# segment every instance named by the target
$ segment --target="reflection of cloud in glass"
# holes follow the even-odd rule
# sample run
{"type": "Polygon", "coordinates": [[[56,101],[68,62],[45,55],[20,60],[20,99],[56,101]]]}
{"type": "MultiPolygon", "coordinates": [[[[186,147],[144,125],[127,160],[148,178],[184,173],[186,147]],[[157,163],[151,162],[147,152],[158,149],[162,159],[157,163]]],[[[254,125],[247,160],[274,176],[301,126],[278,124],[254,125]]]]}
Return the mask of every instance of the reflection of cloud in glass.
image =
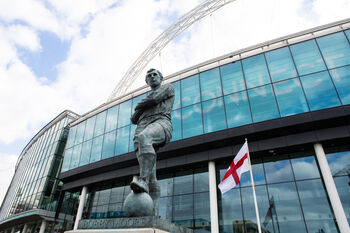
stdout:
{"type": "Polygon", "coordinates": [[[350,160],[350,151],[345,151],[347,152],[342,152],[330,154],[327,154],[327,158],[331,171],[333,175],[347,175],[349,174],[350,160]]]}
{"type": "Polygon", "coordinates": [[[291,169],[289,160],[281,160],[283,161],[269,162],[268,162],[264,164],[266,175],[267,182],[270,183],[280,182],[287,181],[292,181],[293,179],[293,177],[291,169]]]}
{"type": "Polygon", "coordinates": [[[293,162],[293,160],[292,159],[292,164],[296,180],[297,179],[315,178],[320,177],[320,175],[317,167],[315,163],[314,162],[312,163],[305,161],[301,161],[293,162]]]}

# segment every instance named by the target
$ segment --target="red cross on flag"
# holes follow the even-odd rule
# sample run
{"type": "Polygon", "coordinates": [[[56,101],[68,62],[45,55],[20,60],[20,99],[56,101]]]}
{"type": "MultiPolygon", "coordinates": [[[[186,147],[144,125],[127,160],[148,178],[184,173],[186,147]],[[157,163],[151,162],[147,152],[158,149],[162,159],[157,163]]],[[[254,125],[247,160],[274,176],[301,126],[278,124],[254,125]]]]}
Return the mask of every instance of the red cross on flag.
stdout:
{"type": "Polygon", "coordinates": [[[230,165],[224,177],[221,182],[218,186],[221,191],[222,195],[239,184],[241,175],[243,173],[249,171],[248,154],[248,148],[247,141],[246,141],[230,165]]]}

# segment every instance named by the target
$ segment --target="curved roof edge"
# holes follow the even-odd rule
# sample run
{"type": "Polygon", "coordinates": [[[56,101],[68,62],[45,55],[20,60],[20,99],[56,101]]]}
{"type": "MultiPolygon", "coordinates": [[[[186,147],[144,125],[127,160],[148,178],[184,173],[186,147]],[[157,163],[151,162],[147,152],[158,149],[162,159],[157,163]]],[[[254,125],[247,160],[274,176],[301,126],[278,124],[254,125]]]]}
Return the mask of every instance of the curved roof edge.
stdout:
{"type": "Polygon", "coordinates": [[[62,112],[47,124],[29,141],[22,151],[17,161],[15,169],[16,171],[19,164],[23,157],[23,156],[32,145],[32,144],[36,142],[40,136],[41,136],[56,123],[61,120],[67,116],[71,116],[72,118],[77,119],[81,116],[75,113],[70,110],[65,110],[62,112]]]}
{"type": "MultiPolygon", "coordinates": [[[[239,60],[272,50],[289,45],[337,32],[343,30],[350,29],[350,18],[346,19],[308,29],[271,40],[251,46],[211,59],[164,77],[164,82],[167,83],[176,81],[207,70],[239,60]]],[[[96,114],[105,110],[117,104],[142,94],[150,90],[146,85],[129,92],[122,96],[109,102],[104,103],[88,112],[84,114],[76,120],[70,123],[71,127],[96,114]]]]}

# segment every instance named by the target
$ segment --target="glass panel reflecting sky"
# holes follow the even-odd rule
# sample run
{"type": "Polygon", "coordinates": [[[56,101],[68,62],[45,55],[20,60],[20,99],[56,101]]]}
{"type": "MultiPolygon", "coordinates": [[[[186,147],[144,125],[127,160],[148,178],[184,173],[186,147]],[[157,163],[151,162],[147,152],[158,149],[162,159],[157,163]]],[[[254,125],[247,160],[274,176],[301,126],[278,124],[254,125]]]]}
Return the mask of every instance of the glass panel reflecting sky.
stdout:
{"type": "Polygon", "coordinates": [[[225,65],[220,67],[223,90],[224,95],[225,95],[243,90],[245,90],[245,83],[242,70],[241,63],[240,61],[236,61],[236,62],[225,65]]]}
{"type": "Polygon", "coordinates": [[[298,78],[294,78],[296,79],[292,79],[284,81],[279,82],[274,84],[276,99],[277,97],[278,106],[282,117],[296,114],[306,112],[308,111],[308,107],[305,98],[300,82],[298,78]]]}
{"type": "Polygon", "coordinates": [[[69,148],[73,146],[74,144],[76,132],[77,126],[75,126],[71,128],[70,127],[68,139],[67,141],[66,148],[69,148]]]}
{"type": "Polygon", "coordinates": [[[299,181],[297,184],[299,194],[307,227],[309,232],[327,232],[331,233],[334,232],[338,232],[335,224],[333,215],[331,211],[324,187],[320,178],[315,180],[299,181]]]}
{"type": "MultiPolygon", "coordinates": [[[[260,159],[258,160],[253,161],[252,168],[253,175],[254,179],[254,183],[255,185],[266,184],[265,175],[262,162],[260,159]]],[[[250,186],[251,184],[250,172],[245,172],[247,173],[243,173],[241,178],[240,180],[240,184],[242,187],[246,186],[250,186]]],[[[226,170],[225,171],[226,173],[226,170]]]]}
{"type": "Polygon", "coordinates": [[[91,152],[90,163],[97,161],[101,159],[102,145],[103,139],[103,135],[98,137],[97,137],[93,139],[92,149],[91,152]]]}
{"type": "Polygon", "coordinates": [[[79,163],[80,157],[81,152],[82,144],[80,144],[78,145],[74,147],[73,146],[72,160],[71,158],[70,169],[72,169],[78,167],[79,163]]]}
{"type": "Polygon", "coordinates": [[[270,72],[271,77],[273,82],[295,77],[297,76],[297,73],[288,47],[286,47],[279,49],[275,50],[265,53],[266,58],[270,72]]]}
{"type": "Polygon", "coordinates": [[[198,75],[197,75],[181,80],[181,89],[182,107],[184,107],[196,103],[200,102],[200,96],[199,79],[198,75]]]}
{"type": "Polygon", "coordinates": [[[127,100],[129,101],[123,102],[124,103],[120,104],[119,111],[118,124],[118,128],[131,124],[130,120],[131,114],[131,108],[132,100],[127,100]]]}
{"type": "Polygon", "coordinates": [[[106,132],[110,132],[108,131],[115,130],[117,128],[118,116],[119,105],[117,105],[107,110],[106,124],[105,131],[106,132]]]}
{"type": "Polygon", "coordinates": [[[207,133],[225,129],[227,128],[226,122],[225,111],[223,102],[223,98],[217,98],[219,99],[214,99],[206,101],[202,103],[203,109],[203,114],[204,132],[207,133]]]}
{"type": "Polygon", "coordinates": [[[100,113],[96,116],[96,120],[94,132],[94,137],[97,136],[98,136],[104,133],[105,123],[106,115],[106,111],[104,111],[100,113]]]}
{"type": "Polygon", "coordinates": [[[202,112],[201,108],[201,104],[194,104],[196,105],[189,106],[182,109],[182,120],[183,134],[183,138],[186,138],[198,135],[203,134],[202,112]]]}
{"type": "Polygon", "coordinates": [[[129,152],[128,151],[129,139],[130,130],[130,126],[126,126],[126,127],[121,128],[117,130],[116,147],[116,153],[114,154],[118,155],[129,152]]]}
{"type": "Polygon", "coordinates": [[[274,158],[267,158],[267,161],[265,161],[264,166],[266,175],[267,183],[275,183],[280,182],[291,181],[293,180],[293,176],[291,168],[290,160],[289,159],[274,161],[274,158]]]}
{"type": "Polygon", "coordinates": [[[340,68],[331,70],[330,69],[330,73],[333,81],[336,87],[338,93],[342,102],[342,104],[350,104],[350,66],[340,68]]]}
{"type": "Polygon", "coordinates": [[[303,75],[323,70],[327,69],[326,68],[319,51],[315,41],[313,40],[312,40],[300,43],[290,46],[291,51],[296,65],[299,73],[299,75],[303,75]]]}
{"type": "Polygon", "coordinates": [[[336,92],[329,76],[328,72],[321,72],[318,73],[301,77],[301,80],[309,106],[312,111],[341,105],[336,92]]]}
{"type": "Polygon", "coordinates": [[[86,122],[87,121],[85,121],[81,123],[77,126],[77,130],[75,140],[75,144],[78,144],[82,142],[83,141],[84,133],[86,122]]]}
{"type": "Polygon", "coordinates": [[[310,156],[306,157],[298,158],[291,159],[291,161],[295,177],[296,180],[307,179],[315,178],[319,178],[320,177],[320,173],[319,173],[315,158],[314,156],[310,156]]]}
{"type": "Polygon", "coordinates": [[[104,136],[103,142],[102,159],[108,158],[113,156],[114,154],[115,147],[115,143],[116,131],[111,131],[113,132],[106,133],[104,136]]]}
{"type": "Polygon", "coordinates": [[[241,223],[243,219],[242,212],[241,200],[240,189],[235,188],[231,190],[223,195],[221,195],[220,191],[218,194],[218,207],[220,227],[220,232],[224,232],[235,233],[234,229],[238,228],[242,229],[241,223]]]}
{"type": "Polygon", "coordinates": [[[346,152],[328,153],[330,154],[327,153],[326,157],[333,176],[346,175],[348,175],[348,169],[350,166],[350,151],[344,151],[346,152]]]}
{"type": "Polygon", "coordinates": [[[171,142],[172,141],[175,141],[180,139],[182,138],[182,134],[181,117],[181,109],[177,110],[173,110],[171,116],[173,129],[171,142]]]}
{"type": "Polygon", "coordinates": [[[274,225],[277,232],[300,233],[307,233],[303,217],[301,210],[298,196],[294,182],[290,182],[288,183],[272,184],[268,186],[269,200],[273,201],[276,214],[273,219],[275,224],[274,225]]]}
{"type": "Polygon", "coordinates": [[[200,73],[200,79],[201,93],[202,101],[203,101],[215,98],[222,96],[222,92],[220,76],[219,68],[214,68],[216,69],[209,70],[202,73],[200,73]]]}
{"type": "Polygon", "coordinates": [[[350,192],[349,177],[347,176],[341,176],[339,177],[334,177],[334,181],[337,188],[337,191],[344,209],[344,211],[348,220],[348,221],[350,225],[350,192]]]}
{"type": "Polygon", "coordinates": [[[91,140],[84,142],[82,148],[81,158],[80,159],[79,166],[81,166],[89,163],[90,159],[91,149],[92,144],[92,140],[91,140]]]}
{"type": "Polygon", "coordinates": [[[69,170],[70,164],[71,156],[73,149],[74,148],[70,148],[70,149],[65,150],[64,158],[62,166],[62,172],[69,170]]]}
{"type": "Polygon", "coordinates": [[[276,102],[272,89],[271,85],[267,85],[261,87],[248,90],[248,93],[254,122],[258,122],[279,117],[279,115],[277,107],[276,102]]]}
{"type": "Polygon", "coordinates": [[[240,92],[225,96],[224,98],[226,111],[227,123],[229,128],[231,128],[242,125],[248,124],[252,122],[250,110],[246,91],[242,91],[244,92],[240,92]]]}
{"type": "MultiPolygon", "coordinates": [[[[243,210],[245,222],[247,220],[246,227],[251,228],[254,226],[256,227],[256,215],[253,197],[252,187],[241,188],[242,196],[243,210]],[[254,225],[252,224],[250,223],[254,223],[254,225]]],[[[259,209],[260,221],[262,224],[264,221],[265,216],[269,209],[269,201],[267,193],[266,186],[256,186],[255,189],[257,197],[257,201],[259,209]]],[[[261,225],[263,229],[273,232],[273,228],[272,221],[268,221],[265,225],[261,225]]]]}
{"type": "Polygon", "coordinates": [[[251,88],[255,87],[270,83],[270,79],[266,65],[264,54],[260,54],[243,60],[242,61],[246,82],[248,88],[251,88]]]}
{"type": "Polygon", "coordinates": [[[173,196],[173,206],[174,204],[173,211],[173,222],[178,225],[185,227],[189,227],[192,228],[193,226],[193,194],[189,194],[185,195],[173,196]]]}
{"type": "Polygon", "coordinates": [[[85,133],[84,136],[84,141],[91,139],[93,136],[95,124],[96,118],[96,116],[94,116],[90,118],[86,121],[85,133]]]}
{"type": "Polygon", "coordinates": [[[319,38],[316,39],[319,46],[324,59],[329,69],[333,68],[350,64],[350,45],[343,32],[339,32],[334,34],[329,35],[319,38]]]}
{"type": "Polygon", "coordinates": [[[346,30],[345,33],[349,41],[350,41],[350,30],[346,30]]]}

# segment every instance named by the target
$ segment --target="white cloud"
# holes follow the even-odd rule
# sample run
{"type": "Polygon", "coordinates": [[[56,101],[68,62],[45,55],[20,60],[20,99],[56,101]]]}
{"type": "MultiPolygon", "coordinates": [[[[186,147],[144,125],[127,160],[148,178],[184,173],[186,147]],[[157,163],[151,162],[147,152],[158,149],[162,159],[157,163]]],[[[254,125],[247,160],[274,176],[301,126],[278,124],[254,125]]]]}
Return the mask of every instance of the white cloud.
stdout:
{"type": "Polygon", "coordinates": [[[40,44],[40,40],[38,36],[35,31],[34,31],[28,27],[21,25],[16,25],[8,27],[6,32],[4,32],[8,39],[10,41],[16,44],[32,51],[35,51],[41,48],[40,44]]]}
{"type": "Polygon", "coordinates": [[[43,3],[38,1],[32,0],[12,0],[10,1],[0,1],[0,19],[1,19],[10,23],[16,20],[20,20],[37,29],[43,30],[47,30],[55,33],[59,33],[59,23],[57,19],[51,11],[47,9],[43,3]]]}
{"type": "Polygon", "coordinates": [[[2,203],[5,196],[8,188],[11,182],[13,175],[14,175],[15,167],[16,161],[17,163],[18,156],[15,155],[5,154],[0,153],[0,157],[2,162],[0,164],[0,175],[1,179],[0,180],[0,203],[2,203]]]}

